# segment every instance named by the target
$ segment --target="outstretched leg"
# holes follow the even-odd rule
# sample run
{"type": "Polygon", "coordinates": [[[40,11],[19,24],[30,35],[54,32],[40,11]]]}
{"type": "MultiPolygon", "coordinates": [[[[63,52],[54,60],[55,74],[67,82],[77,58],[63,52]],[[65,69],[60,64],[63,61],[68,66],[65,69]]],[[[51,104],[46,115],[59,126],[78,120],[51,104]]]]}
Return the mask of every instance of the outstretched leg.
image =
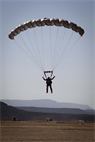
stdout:
{"type": "Polygon", "coordinates": [[[52,86],[50,84],[50,88],[52,94],[53,93],[52,86]]]}

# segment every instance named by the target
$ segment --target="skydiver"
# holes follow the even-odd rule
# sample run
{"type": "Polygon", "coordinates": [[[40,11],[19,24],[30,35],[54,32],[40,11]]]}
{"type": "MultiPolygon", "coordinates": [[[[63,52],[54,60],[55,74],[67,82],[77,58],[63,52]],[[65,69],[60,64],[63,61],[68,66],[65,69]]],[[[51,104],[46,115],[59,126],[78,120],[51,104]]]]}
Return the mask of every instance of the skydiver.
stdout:
{"type": "Polygon", "coordinates": [[[43,80],[47,81],[46,82],[46,93],[48,93],[48,87],[50,87],[51,93],[53,93],[52,86],[52,81],[55,77],[55,76],[52,78],[48,77],[48,79],[45,75],[46,79],[43,77],[42,76],[43,80]]]}

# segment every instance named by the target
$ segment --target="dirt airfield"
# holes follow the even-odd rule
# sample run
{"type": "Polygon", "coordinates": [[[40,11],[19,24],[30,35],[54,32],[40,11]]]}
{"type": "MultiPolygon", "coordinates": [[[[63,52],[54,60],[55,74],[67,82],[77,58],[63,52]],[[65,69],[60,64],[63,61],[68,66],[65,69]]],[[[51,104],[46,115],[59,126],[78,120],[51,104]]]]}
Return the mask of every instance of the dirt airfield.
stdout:
{"type": "Polygon", "coordinates": [[[51,122],[43,121],[1,121],[0,123],[0,127],[1,131],[0,134],[1,139],[0,141],[3,142],[30,142],[28,141],[37,142],[85,142],[94,142],[95,140],[95,131],[94,129],[95,123],[91,122],[72,122],[54,121],[49,121],[51,122]]]}

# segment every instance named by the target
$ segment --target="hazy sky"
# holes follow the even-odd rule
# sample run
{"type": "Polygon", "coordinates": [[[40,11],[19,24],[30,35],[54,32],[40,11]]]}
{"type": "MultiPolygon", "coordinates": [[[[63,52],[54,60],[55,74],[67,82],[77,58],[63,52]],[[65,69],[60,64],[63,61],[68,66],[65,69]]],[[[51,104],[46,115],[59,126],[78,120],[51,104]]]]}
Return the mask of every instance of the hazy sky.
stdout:
{"type": "MultiPolygon", "coordinates": [[[[25,100],[44,99],[50,99],[55,100],[59,102],[70,102],[74,103],[85,104],[95,108],[94,103],[95,105],[95,78],[94,74],[95,64],[94,60],[95,58],[95,51],[94,47],[95,47],[94,37],[95,31],[94,27],[95,23],[94,15],[95,11],[95,0],[13,0],[15,1],[9,0],[0,0],[0,59],[0,99],[21,99],[25,100]],[[38,66],[36,66],[32,60],[15,44],[15,41],[8,39],[8,35],[14,28],[23,23],[30,20],[37,19],[41,19],[46,17],[49,18],[56,18],[68,20],[73,22],[82,27],[85,31],[84,35],[79,40],[73,48],[67,55],[58,67],[54,71],[54,75],[57,77],[53,81],[53,87],[54,93],[52,94],[49,92],[47,95],[45,92],[46,87],[45,83],[42,79],[43,73],[38,66]]],[[[46,31],[43,33],[47,33],[51,30],[53,38],[52,39],[52,45],[54,38],[56,42],[55,34],[52,29],[55,27],[47,27],[46,31]]],[[[46,70],[48,67],[49,61],[51,57],[47,50],[45,64],[46,70]]],[[[50,45],[50,40],[46,37],[44,44],[45,48],[48,49],[50,45]]],[[[36,32],[40,33],[39,28],[36,28],[36,32]]],[[[38,38],[38,43],[42,43],[39,40],[40,34],[38,38]]],[[[25,39],[27,44],[28,40],[29,39],[25,39]]],[[[59,32],[61,35],[61,28],[59,32]]],[[[24,32],[20,33],[23,35],[24,32]]],[[[68,34],[67,36],[66,40],[68,38],[68,34]]],[[[15,37],[18,38],[20,37],[15,37]]]]}

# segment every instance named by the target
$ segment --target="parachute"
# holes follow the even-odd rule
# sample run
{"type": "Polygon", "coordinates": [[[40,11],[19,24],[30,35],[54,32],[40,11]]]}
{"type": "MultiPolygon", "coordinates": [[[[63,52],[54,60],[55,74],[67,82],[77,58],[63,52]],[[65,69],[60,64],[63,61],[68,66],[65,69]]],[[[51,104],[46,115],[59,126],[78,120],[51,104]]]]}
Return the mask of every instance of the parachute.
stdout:
{"type": "Polygon", "coordinates": [[[83,35],[84,33],[84,29],[81,28],[81,27],[74,23],[63,19],[54,18],[48,19],[50,18],[45,18],[43,19],[35,19],[24,23],[20,25],[10,32],[8,36],[12,41],[15,37],[15,43],[19,46],[22,51],[26,54],[44,73],[50,73],[52,74],[53,72],[62,61],[69,52],[77,42],[83,35]],[[44,66],[46,65],[45,61],[46,54],[48,54],[48,58],[46,60],[51,60],[52,67],[49,70],[51,71],[46,71],[45,67],[44,66]],[[70,31],[71,36],[67,36],[68,38],[68,40],[67,41],[66,34],[66,29],[70,31]],[[74,37],[73,36],[74,33],[78,33],[78,38],[74,37]],[[20,33],[24,33],[24,32],[26,33],[27,37],[23,37],[23,34],[20,33]],[[71,42],[72,39],[77,39],[73,41],[75,42],[71,42]],[[39,33],[39,29],[37,28],[40,28],[40,35],[39,33]],[[56,29],[54,28],[50,28],[52,27],[56,27],[56,29]],[[45,28],[48,27],[47,31],[45,28]],[[50,50],[48,51],[44,52],[46,51],[44,50],[50,50]],[[45,29],[45,30],[45,32],[42,30],[45,29]],[[29,31],[29,32],[25,32],[27,31],[29,31]],[[32,33],[29,33],[30,31],[32,33]],[[45,47],[49,46],[48,47],[48,48],[45,47]],[[16,39],[17,38],[18,36],[18,39],[16,39]],[[42,27],[46,27],[44,28],[42,27]],[[48,34],[48,38],[47,36],[48,34]],[[68,47],[68,51],[67,49],[68,47]],[[29,29],[31,30],[28,30],[29,29]],[[19,36],[20,35],[22,36],[19,36]]]}

